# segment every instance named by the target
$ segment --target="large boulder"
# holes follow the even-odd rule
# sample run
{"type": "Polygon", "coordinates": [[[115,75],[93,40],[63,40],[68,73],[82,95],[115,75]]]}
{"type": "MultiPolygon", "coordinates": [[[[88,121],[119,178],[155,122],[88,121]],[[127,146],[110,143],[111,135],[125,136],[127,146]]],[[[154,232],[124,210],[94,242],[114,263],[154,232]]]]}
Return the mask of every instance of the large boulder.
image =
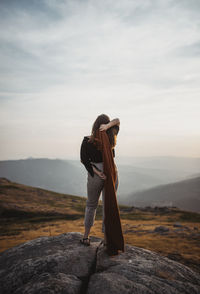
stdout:
{"type": "Polygon", "coordinates": [[[125,252],[117,256],[112,257],[108,257],[104,249],[100,246],[97,253],[96,273],[91,276],[88,287],[88,294],[113,293],[119,294],[121,293],[126,294],[130,293],[147,294],[182,294],[189,293],[187,294],[200,293],[200,275],[189,268],[179,263],[169,259],[149,250],[133,246],[125,245],[125,252]]]}
{"type": "Polygon", "coordinates": [[[153,294],[157,293],[168,294],[200,294],[200,275],[189,268],[179,263],[162,256],[154,252],[134,246],[125,245],[125,251],[116,256],[108,256],[102,243],[100,238],[91,237],[91,246],[87,247],[79,243],[79,239],[84,236],[80,233],[76,233],[72,232],[50,237],[41,237],[6,250],[0,254],[0,293],[5,294],[45,294],[50,293],[69,294],[84,293],[91,294],[122,293],[153,294]]]}
{"type": "Polygon", "coordinates": [[[62,293],[81,293],[87,285],[89,276],[94,272],[97,247],[102,239],[91,237],[92,242],[90,246],[86,247],[80,244],[79,240],[83,235],[79,233],[66,233],[56,236],[49,237],[47,236],[41,237],[27,242],[9,249],[0,254],[0,294],[6,294],[15,293],[15,294],[62,293]]]}

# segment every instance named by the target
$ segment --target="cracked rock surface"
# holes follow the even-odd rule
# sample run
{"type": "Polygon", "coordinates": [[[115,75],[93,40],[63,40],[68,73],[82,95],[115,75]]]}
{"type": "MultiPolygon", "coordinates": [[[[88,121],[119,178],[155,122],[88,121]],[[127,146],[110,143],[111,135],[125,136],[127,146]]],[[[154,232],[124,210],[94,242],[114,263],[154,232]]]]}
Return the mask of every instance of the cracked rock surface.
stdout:
{"type": "Polygon", "coordinates": [[[5,294],[42,294],[53,293],[72,294],[81,293],[93,294],[122,293],[153,294],[157,293],[168,294],[200,294],[200,275],[189,268],[179,263],[169,259],[149,250],[133,246],[125,245],[125,251],[116,256],[108,256],[105,251],[105,247],[100,243],[102,239],[95,237],[91,237],[91,246],[83,246],[79,241],[83,236],[81,233],[73,232],[50,237],[46,236],[35,239],[6,250],[0,254],[0,293],[5,294]]]}

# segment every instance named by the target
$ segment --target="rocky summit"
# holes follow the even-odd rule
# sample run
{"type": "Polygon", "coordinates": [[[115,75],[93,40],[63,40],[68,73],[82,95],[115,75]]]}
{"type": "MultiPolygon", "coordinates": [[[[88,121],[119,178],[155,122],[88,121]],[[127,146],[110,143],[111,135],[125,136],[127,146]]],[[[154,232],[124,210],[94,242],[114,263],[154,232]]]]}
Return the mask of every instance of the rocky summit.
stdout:
{"type": "Polygon", "coordinates": [[[155,252],[134,246],[125,245],[125,252],[115,256],[108,256],[102,243],[102,239],[95,237],[91,237],[91,246],[83,246],[79,241],[84,236],[80,233],[74,232],[53,236],[44,236],[27,242],[11,248],[5,251],[0,254],[0,294],[41,294],[46,293],[73,294],[79,293],[96,294],[118,293],[156,294],[200,294],[200,275],[186,266],[162,256],[155,252]]]}

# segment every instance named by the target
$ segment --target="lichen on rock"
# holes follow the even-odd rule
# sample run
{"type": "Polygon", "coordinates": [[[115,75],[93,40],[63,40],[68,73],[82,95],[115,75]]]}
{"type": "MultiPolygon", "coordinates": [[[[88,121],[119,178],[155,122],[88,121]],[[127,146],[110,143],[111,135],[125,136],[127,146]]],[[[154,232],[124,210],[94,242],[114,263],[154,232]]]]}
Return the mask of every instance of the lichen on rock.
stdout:
{"type": "Polygon", "coordinates": [[[79,240],[84,236],[80,233],[74,232],[48,237],[44,236],[19,245],[6,250],[0,254],[0,293],[5,294],[24,294],[61,293],[72,294],[85,293],[90,294],[123,293],[156,294],[154,293],[181,294],[200,294],[200,275],[189,268],[175,261],[169,259],[149,250],[133,246],[125,245],[125,251],[116,256],[110,256],[106,253],[105,248],[101,243],[102,239],[91,236],[91,246],[86,246],[82,245],[79,240]]]}

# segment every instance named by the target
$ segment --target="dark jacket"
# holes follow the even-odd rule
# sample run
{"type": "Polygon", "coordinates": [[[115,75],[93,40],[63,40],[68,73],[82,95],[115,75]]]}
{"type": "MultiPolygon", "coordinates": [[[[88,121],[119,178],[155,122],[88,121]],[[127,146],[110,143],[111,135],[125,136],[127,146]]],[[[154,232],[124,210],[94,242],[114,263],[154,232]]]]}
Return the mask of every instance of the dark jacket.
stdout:
{"type": "MultiPolygon", "coordinates": [[[[95,145],[91,142],[89,142],[89,138],[86,136],[84,136],[81,146],[80,151],[80,159],[81,163],[85,166],[86,170],[89,172],[92,177],[94,177],[94,172],[92,168],[91,162],[97,162],[95,163],[101,162],[103,161],[102,152],[102,151],[97,149],[95,145]]],[[[110,129],[115,129],[115,134],[117,135],[119,131],[119,126],[114,126],[110,129]]],[[[112,151],[113,153],[113,157],[115,157],[115,150],[113,147],[112,151]]]]}

